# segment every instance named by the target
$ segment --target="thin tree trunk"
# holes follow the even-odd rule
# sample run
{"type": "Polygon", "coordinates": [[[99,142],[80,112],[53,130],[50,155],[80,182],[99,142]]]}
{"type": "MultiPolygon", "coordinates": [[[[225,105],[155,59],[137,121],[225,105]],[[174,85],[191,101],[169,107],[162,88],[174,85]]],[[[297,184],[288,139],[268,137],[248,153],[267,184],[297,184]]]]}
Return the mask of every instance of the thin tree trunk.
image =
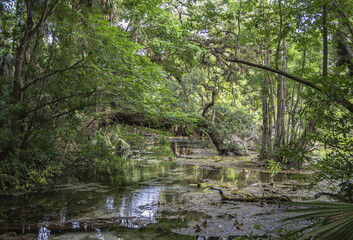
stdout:
{"type": "Polygon", "coordinates": [[[328,6],[324,5],[323,10],[323,76],[326,77],[327,77],[328,69],[328,49],[327,32],[327,7],[328,6]]]}
{"type": "MultiPolygon", "coordinates": [[[[265,76],[264,83],[262,86],[262,120],[263,118],[262,125],[262,139],[260,153],[260,157],[259,157],[261,161],[268,159],[269,155],[269,146],[270,138],[271,138],[269,126],[270,126],[269,121],[268,100],[269,90],[268,92],[269,82],[269,78],[265,76]]],[[[267,65],[269,64],[268,60],[268,50],[265,50],[264,59],[264,64],[267,65]]]]}
{"type": "MultiPolygon", "coordinates": [[[[277,88],[277,113],[276,132],[275,145],[275,149],[278,150],[285,144],[284,139],[285,141],[285,86],[284,77],[280,76],[279,76],[277,88]]],[[[285,70],[287,65],[286,58],[286,48],[284,40],[283,42],[283,60],[282,69],[285,70]]],[[[277,156],[277,160],[279,161],[283,158],[281,156],[277,156]]]]}
{"type": "MultiPolygon", "coordinates": [[[[277,118],[275,130],[275,137],[274,148],[277,152],[280,149],[283,144],[284,135],[285,129],[284,130],[285,120],[285,113],[284,84],[284,78],[281,76],[277,76],[278,81],[277,86],[277,118]]],[[[276,69],[279,69],[279,61],[280,49],[280,45],[282,41],[281,36],[282,38],[282,27],[283,19],[281,5],[281,0],[279,0],[278,4],[280,17],[280,22],[277,47],[275,56],[275,65],[276,69]]],[[[281,160],[281,156],[277,156],[277,161],[281,160]]],[[[282,70],[285,64],[283,60],[282,70]]],[[[284,55],[284,53],[285,49],[283,49],[283,55],[284,55]]],[[[283,43],[283,48],[286,46],[283,43]]]]}
{"type": "Polygon", "coordinates": [[[213,102],[212,113],[211,122],[214,123],[216,114],[216,106],[217,94],[216,90],[214,90],[212,96],[212,104],[213,102]]]}
{"type": "MultiPolygon", "coordinates": [[[[289,142],[293,142],[295,138],[296,134],[296,127],[295,116],[296,110],[299,104],[300,100],[300,95],[302,87],[303,86],[299,83],[298,82],[298,87],[297,98],[295,103],[291,112],[291,128],[290,133],[291,131],[289,142]]],[[[306,57],[306,51],[305,49],[303,53],[302,69],[303,71],[305,67],[306,57]]]]}
{"type": "Polygon", "coordinates": [[[262,87],[262,119],[263,117],[262,126],[262,138],[260,154],[260,160],[266,160],[268,156],[268,147],[269,137],[271,136],[268,135],[269,131],[268,109],[268,105],[267,101],[268,97],[268,82],[267,78],[266,78],[262,87]]]}

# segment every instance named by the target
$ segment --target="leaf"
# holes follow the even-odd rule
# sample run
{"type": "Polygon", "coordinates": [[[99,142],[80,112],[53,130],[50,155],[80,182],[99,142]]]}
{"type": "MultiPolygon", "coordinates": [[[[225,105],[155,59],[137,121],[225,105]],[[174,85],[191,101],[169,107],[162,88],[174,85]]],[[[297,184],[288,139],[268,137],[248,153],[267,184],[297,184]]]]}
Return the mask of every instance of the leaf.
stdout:
{"type": "Polygon", "coordinates": [[[306,207],[309,207],[304,209],[291,209],[287,212],[303,212],[307,214],[305,214],[293,217],[287,218],[284,220],[288,221],[313,218],[320,219],[318,218],[323,218],[322,220],[309,226],[303,228],[293,234],[300,232],[304,232],[313,227],[315,228],[311,231],[305,233],[298,239],[307,239],[311,237],[315,236],[319,239],[325,239],[329,240],[340,239],[349,239],[349,236],[353,236],[353,204],[349,203],[341,202],[308,202],[306,203],[290,203],[288,204],[306,207]]]}

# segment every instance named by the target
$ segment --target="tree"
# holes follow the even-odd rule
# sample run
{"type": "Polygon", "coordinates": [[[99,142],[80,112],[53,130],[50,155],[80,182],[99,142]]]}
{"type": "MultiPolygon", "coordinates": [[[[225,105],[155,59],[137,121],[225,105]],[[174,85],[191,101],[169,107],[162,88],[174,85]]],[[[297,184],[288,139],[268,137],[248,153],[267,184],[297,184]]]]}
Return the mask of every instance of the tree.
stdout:
{"type": "MultiPolygon", "coordinates": [[[[85,136],[82,126],[84,120],[98,118],[100,113],[111,107],[140,110],[144,109],[152,114],[164,100],[162,95],[156,93],[163,91],[164,79],[161,69],[155,65],[146,57],[139,54],[140,46],[130,41],[126,34],[105,20],[100,8],[87,5],[78,6],[65,2],[48,0],[36,3],[32,1],[18,1],[14,6],[11,1],[1,3],[4,9],[2,13],[5,19],[17,19],[16,23],[5,21],[0,36],[5,49],[2,53],[2,96],[0,109],[1,121],[1,174],[0,181],[3,187],[28,187],[40,182],[44,183],[68,165],[80,165],[84,159],[78,154],[80,147],[87,148],[91,142],[91,150],[100,146],[94,144],[93,136],[85,136]]],[[[111,148],[106,150],[106,155],[102,156],[108,159],[105,164],[116,159],[111,148]]],[[[102,154],[96,151],[91,151],[92,154],[102,154]]],[[[97,158],[91,156],[92,161],[97,158]]]]}

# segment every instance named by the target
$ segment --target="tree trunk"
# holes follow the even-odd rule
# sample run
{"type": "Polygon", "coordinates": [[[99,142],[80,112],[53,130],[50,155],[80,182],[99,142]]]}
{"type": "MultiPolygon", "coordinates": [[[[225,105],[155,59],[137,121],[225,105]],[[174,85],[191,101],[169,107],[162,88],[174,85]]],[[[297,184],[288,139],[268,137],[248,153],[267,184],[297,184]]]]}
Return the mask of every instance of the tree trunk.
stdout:
{"type": "Polygon", "coordinates": [[[262,125],[262,138],[260,154],[260,160],[266,160],[268,157],[268,144],[270,136],[269,135],[269,129],[268,110],[268,100],[267,102],[268,96],[268,82],[267,77],[262,87],[262,120],[263,118],[262,125]]]}
{"type": "MultiPolygon", "coordinates": [[[[285,90],[285,86],[284,77],[282,76],[278,76],[277,93],[277,116],[276,129],[275,146],[274,146],[276,151],[278,151],[285,143],[285,90]]],[[[286,66],[286,53],[285,44],[283,41],[283,60],[282,69],[285,70],[286,66]]],[[[281,161],[282,157],[280,156],[276,156],[277,160],[277,161],[281,161]]]]}
{"type": "Polygon", "coordinates": [[[328,49],[327,32],[327,7],[328,6],[324,5],[323,10],[323,76],[326,77],[327,77],[328,69],[328,49]]]}
{"type": "MultiPolygon", "coordinates": [[[[291,125],[291,129],[288,133],[288,135],[290,131],[290,135],[289,142],[293,142],[295,140],[296,132],[296,125],[295,116],[296,110],[299,104],[300,100],[300,95],[302,88],[302,86],[299,82],[297,90],[298,89],[296,101],[291,111],[290,121],[291,125]]],[[[304,71],[306,60],[306,51],[305,49],[303,53],[302,70],[304,71]]],[[[294,99],[293,100],[294,102],[294,99]]]]}
{"type": "MultiPolygon", "coordinates": [[[[262,120],[263,118],[262,125],[262,136],[261,147],[259,157],[261,161],[267,160],[269,157],[270,146],[269,145],[271,136],[270,133],[270,127],[269,120],[270,122],[269,116],[270,116],[268,100],[269,92],[268,90],[269,86],[269,78],[267,75],[262,86],[262,120]]],[[[269,65],[269,57],[268,50],[265,50],[264,57],[264,61],[265,65],[269,65]]]]}

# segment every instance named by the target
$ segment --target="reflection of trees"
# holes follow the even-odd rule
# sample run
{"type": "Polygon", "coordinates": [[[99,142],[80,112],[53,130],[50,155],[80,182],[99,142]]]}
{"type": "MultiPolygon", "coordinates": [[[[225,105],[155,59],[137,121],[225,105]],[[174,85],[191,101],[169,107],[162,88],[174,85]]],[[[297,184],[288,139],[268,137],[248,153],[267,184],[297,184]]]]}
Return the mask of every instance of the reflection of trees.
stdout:
{"type": "Polygon", "coordinates": [[[175,155],[178,157],[180,156],[178,145],[178,144],[179,143],[175,142],[170,143],[172,144],[172,149],[175,155]]]}
{"type": "Polygon", "coordinates": [[[266,183],[272,181],[272,178],[270,173],[266,172],[260,172],[260,180],[262,183],[266,183]]]}
{"type": "Polygon", "coordinates": [[[250,176],[250,171],[248,169],[244,169],[239,172],[239,176],[238,178],[239,180],[244,182],[249,180],[250,176]]]}
{"type": "Polygon", "coordinates": [[[206,168],[201,167],[200,170],[200,177],[204,179],[212,179],[216,180],[221,178],[221,172],[222,168],[216,168],[212,169],[206,168]]]}
{"type": "Polygon", "coordinates": [[[258,181],[258,177],[257,172],[252,172],[248,169],[241,169],[243,170],[239,171],[238,180],[238,187],[242,187],[241,188],[249,186],[254,183],[258,181]]]}
{"type": "Polygon", "coordinates": [[[291,173],[279,173],[275,175],[272,177],[270,173],[266,172],[260,172],[260,178],[261,182],[265,182],[264,183],[272,181],[277,182],[281,182],[291,180],[297,180],[297,174],[291,173]]]}
{"type": "Polygon", "coordinates": [[[152,220],[154,220],[158,207],[157,203],[158,201],[161,190],[161,187],[150,186],[148,187],[144,187],[143,189],[135,191],[122,197],[119,202],[116,210],[119,214],[120,217],[138,217],[140,216],[149,218],[152,220]]]}
{"type": "MultiPolygon", "coordinates": [[[[190,140],[185,139],[173,140],[169,143],[171,143],[171,148],[174,154],[178,157],[181,155],[199,155],[198,153],[193,150],[201,149],[206,147],[209,148],[211,147],[211,143],[208,140],[197,138],[195,139],[188,139],[190,140]]],[[[202,155],[210,155],[208,154],[203,152],[202,151],[202,155]]],[[[211,151],[211,155],[215,155],[213,151],[211,151]]]]}
{"type": "Polygon", "coordinates": [[[186,144],[178,144],[178,142],[174,142],[170,143],[172,144],[172,149],[175,155],[178,157],[181,155],[190,155],[192,154],[191,150],[192,146],[188,141],[186,144]]]}
{"type": "MultiPolygon", "coordinates": [[[[93,218],[105,216],[118,216],[122,213],[127,216],[139,214],[142,216],[154,219],[157,206],[161,191],[164,192],[162,202],[178,201],[181,193],[187,189],[189,183],[195,183],[199,173],[199,167],[195,167],[190,165],[180,165],[176,164],[171,161],[160,161],[155,156],[156,152],[139,153],[144,159],[138,160],[127,161],[126,175],[122,176],[118,174],[114,175],[98,174],[94,176],[87,174],[84,178],[104,183],[103,185],[92,183],[81,183],[64,185],[58,188],[54,191],[23,195],[19,196],[7,196],[0,201],[0,218],[6,221],[0,224],[0,227],[6,228],[7,223],[12,223],[21,219],[23,220],[17,224],[21,227],[27,223],[39,223],[44,221],[53,222],[67,221],[72,219],[83,218],[93,218]],[[114,192],[110,187],[102,187],[105,185],[115,186],[114,192]]],[[[187,154],[186,150],[192,146],[192,143],[185,145],[177,143],[178,152],[182,154],[187,154]],[[180,150],[179,145],[183,145],[184,151],[180,150]]],[[[163,150],[170,149],[169,143],[163,150]]],[[[214,174],[218,171],[212,171],[206,174],[214,174]]]]}
{"type": "Polygon", "coordinates": [[[56,222],[81,217],[88,212],[92,211],[92,206],[100,205],[101,199],[105,197],[104,193],[96,194],[95,190],[98,190],[99,185],[93,186],[94,185],[88,186],[88,184],[81,184],[87,188],[91,187],[95,189],[88,191],[90,190],[85,191],[78,185],[66,185],[67,189],[52,191],[28,194],[17,196],[6,196],[6,198],[2,198],[0,202],[0,217],[6,221],[2,223],[0,221],[0,227],[5,230],[8,223],[17,224],[20,226],[32,223],[40,223],[44,221],[56,222]]]}

